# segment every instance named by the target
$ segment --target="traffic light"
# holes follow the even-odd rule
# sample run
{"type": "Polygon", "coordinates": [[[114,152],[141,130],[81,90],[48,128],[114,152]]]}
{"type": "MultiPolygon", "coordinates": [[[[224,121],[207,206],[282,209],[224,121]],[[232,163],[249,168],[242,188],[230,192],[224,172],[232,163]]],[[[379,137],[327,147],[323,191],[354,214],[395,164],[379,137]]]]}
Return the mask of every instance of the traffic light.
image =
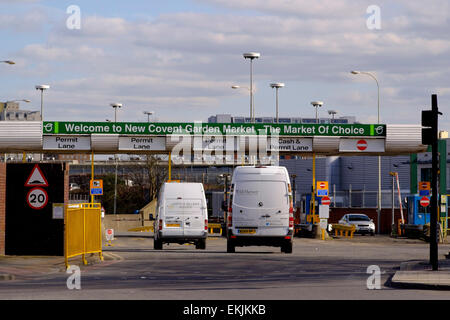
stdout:
{"type": "Polygon", "coordinates": [[[422,113],[422,121],[421,125],[426,128],[422,128],[422,144],[427,145],[431,145],[436,138],[437,140],[438,130],[438,120],[437,113],[433,110],[423,110],[422,113]]]}
{"type": "Polygon", "coordinates": [[[437,102],[437,96],[432,94],[432,110],[422,110],[422,121],[421,123],[424,128],[422,128],[422,144],[427,145],[431,145],[438,140],[438,115],[442,113],[438,111],[437,102]]]}

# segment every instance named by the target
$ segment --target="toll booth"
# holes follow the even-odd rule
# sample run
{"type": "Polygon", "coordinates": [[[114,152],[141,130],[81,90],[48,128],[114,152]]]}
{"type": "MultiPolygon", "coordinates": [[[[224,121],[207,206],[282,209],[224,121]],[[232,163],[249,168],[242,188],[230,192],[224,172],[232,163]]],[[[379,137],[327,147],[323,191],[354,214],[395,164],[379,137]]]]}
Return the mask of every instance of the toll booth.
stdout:
{"type": "MultiPolygon", "coordinates": [[[[430,222],[430,206],[423,206],[419,203],[423,196],[415,194],[417,195],[411,195],[406,197],[405,201],[405,205],[407,209],[407,219],[408,223],[402,226],[406,236],[413,237],[420,237],[427,232],[427,226],[430,222]]],[[[439,214],[438,221],[440,224],[444,235],[447,235],[448,229],[448,206],[447,195],[439,195],[439,203],[438,210],[439,214]]]]}
{"type": "MultiPolygon", "coordinates": [[[[312,214],[311,199],[312,194],[307,194],[304,199],[304,203],[302,205],[304,209],[305,216],[305,220],[301,222],[303,223],[310,224],[314,224],[314,219],[311,218],[312,214]]],[[[323,197],[320,197],[316,196],[315,199],[315,215],[319,216],[319,205],[323,203],[322,202],[323,197]]]]}
{"type": "Polygon", "coordinates": [[[407,210],[408,224],[415,225],[424,225],[430,222],[430,206],[425,207],[420,204],[420,200],[423,196],[415,195],[410,196],[406,197],[406,206],[407,210]]]}
{"type": "Polygon", "coordinates": [[[319,206],[322,202],[322,197],[315,197],[315,217],[313,217],[311,207],[311,194],[301,196],[300,208],[297,208],[295,217],[294,222],[295,235],[305,237],[314,237],[317,230],[317,226],[320,221],[319,216],[319,206]]]}

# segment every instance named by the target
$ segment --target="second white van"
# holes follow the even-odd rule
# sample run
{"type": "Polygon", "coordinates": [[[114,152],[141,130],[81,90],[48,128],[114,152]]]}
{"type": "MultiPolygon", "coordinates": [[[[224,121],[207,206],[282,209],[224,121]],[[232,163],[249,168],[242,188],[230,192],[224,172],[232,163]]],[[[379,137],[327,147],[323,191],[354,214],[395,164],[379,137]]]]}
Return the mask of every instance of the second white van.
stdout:
{"type": "Polygon", "coordinates": [[[154,249],[159,250],[163,249],[163,243],[179,243],[177,244],[190,243],[195,244],[197,249],[206,249],[206,240],[208,232],[208,218],[206,198],[202,183],[185,183],[167,182],[162,185],[159,193],[156,210],[156,215],[154,225],[154,249]]]}
{"type": "Polygon", "coordinates": [[[281,247],[281,252],[292,253],[294,226],[292,192],[288,172],[285,167],[271,166],[243,166],[235,168],[232,179],[231,195],[228,206],[227,227],[227,253],[235,252],[235,247],[257,245],[281,247]]]}

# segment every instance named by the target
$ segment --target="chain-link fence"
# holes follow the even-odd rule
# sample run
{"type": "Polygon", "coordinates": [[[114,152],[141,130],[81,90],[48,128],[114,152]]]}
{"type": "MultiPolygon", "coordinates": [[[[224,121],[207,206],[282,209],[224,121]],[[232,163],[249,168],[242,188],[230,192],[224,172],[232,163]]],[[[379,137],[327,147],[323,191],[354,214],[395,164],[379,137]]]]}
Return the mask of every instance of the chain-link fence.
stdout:
{"type": "MultiPolygon", "coordinates": [[[[331,201],[330,207],[357,208],[378,208],[378,191],[352,190],[347,191],[343,191],[329,192],[329,197],[331,201]]],[[[392,208],[392,201],[394,201],[394,208],[399,208],[399,204],[398,193],[396,190],[394,193],[394,199],[393,197],[392,190],[382,190],[381,195],[381,208],[392,208]]],[[[411,194],[408,192],[401,192],[401,201],[403,202],[406,196],[411,194]]],[[[306,194],[300,195],[297,192],[296,199],[297,203],[301,199],[305,198],[306,194]]]]}

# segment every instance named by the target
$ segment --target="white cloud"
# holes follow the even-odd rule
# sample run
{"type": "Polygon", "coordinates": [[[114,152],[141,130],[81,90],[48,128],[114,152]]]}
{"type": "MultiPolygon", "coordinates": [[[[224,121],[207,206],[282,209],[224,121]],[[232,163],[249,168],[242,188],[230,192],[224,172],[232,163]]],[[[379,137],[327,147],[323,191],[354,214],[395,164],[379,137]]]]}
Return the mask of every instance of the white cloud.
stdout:
{"type": "MultiPolygon", "coordinates": [[[[258,110],[267,113],[272,112],[272,93],[267,83],[274,80],[286,82],[285,97],[286,112],[296,113],[298,104],[312,95],[319,95],[322,87],[327,91],[328,104],[339,108],[341,114],[355,115],[355,105],[360,107],[358,115],[368,120],[373,114],[373,102],[377,94],[370,79],[350,75],[349,70],[356,69],[374,71],[380,79],[384,119],[400,122],[417,121],[417,115],[411,112],[411,108],[422,108],[435,88],[439,88],[445,102],[450,100],[445,84],[450,81],[448,24],[442,12],[436,13],[443,26],[426,22],[440,7],[439,2],[422,12],[419,7],[404,1],[394,10],[388,1],[381,1],[382,15],[382,30],[376,31],[367,30],[365,22],[365,10],[369,3],[348,1],[262,1],[212,0],[207,3],[238,9],[232,14],[184,12],[163,14],[149,21],[134,21],[130,19],[83,15],[81,30],[68,30],[63,22],[63,15],[57,25],[55,21],[45,43],[38,42],[26,45],[16,54],[28,70],[20,69],[22,73],[33,71],[36,78],[52,79],[52,92],[48,103],[59,115],[60,109],[57,105],[72,105],[76,101],[81,105],[102,108],[111,101],[122,101],[136,109],[154,105],[160,108],[161,118],[175,115],[168,110],[177,109],[176,118],[188,119],[202,115],[204,119],[215,110],[220,114],[228,111],[227,103],[241,103],[246,109],[236,107],[232,110],[247,110],[247,99],[229,89],[232,83],[248,83],[248,62],[241,57],[244,51],[259,51],[263,56],[255,62],[254,75],[258,91],[258,110]],[[318,84],[318,92],[307,92],[302,86],[308,83],[318,84]],[[255,10],[259,14],[247,14],[244,10],[255,10]]],[[[11,21],[18,21],[18,17],[13,16],[11,21]]],[[[36,23],[44,19],[44,13],[36,23]]],[[[137,115],[140,111],[129,111],[137,115]]]]}
{"type": "Polygon", "coordinates": [[[0,29],[5,30],[11,30],[15,32],[26,33],[30,32],[35,33],[42,31],[45,24],[49,21],[49,17],[47,13],[40,9],[34,9],[25,12],[19,15],[13,15],[4,13],[0,14],[0,29]]]}

